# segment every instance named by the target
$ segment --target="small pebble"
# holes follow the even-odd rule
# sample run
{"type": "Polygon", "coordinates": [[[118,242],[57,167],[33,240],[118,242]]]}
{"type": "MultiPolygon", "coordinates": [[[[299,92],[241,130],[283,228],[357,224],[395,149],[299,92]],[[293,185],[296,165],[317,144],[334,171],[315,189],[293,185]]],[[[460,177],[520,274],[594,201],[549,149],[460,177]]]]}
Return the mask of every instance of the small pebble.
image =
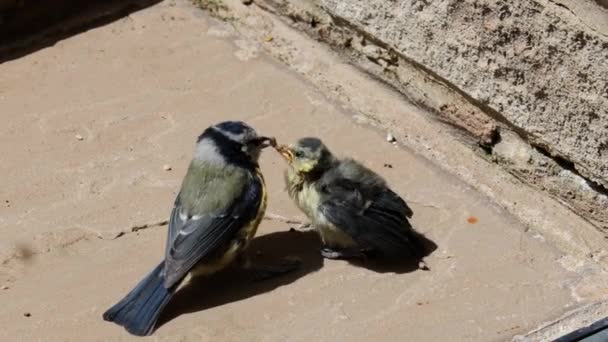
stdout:
{"type": "Polygon", "coordinates": [[[241,0],[241,2],[245,5],[251,5],[253,2],[253,0],[241,0]]]}
{"type": "Polygon", "coordinates": [[[172,169],[172,167],[170,165],[166,164],[164,165],[163,166],[163,170],[167,171],[171,171],[172,169]]]}
{"type": "Polygon", "coordinates": [[[271,42],[275,39],[271,36],[267,36],[263,39],[267,42],[271,42]]]}
{"type": "Polygon", "coordinates": [[[390,143],[392,143],[396,142],[396,140],[392,133],[389,132],[386,137],[386,141],[390,143]]]}
{"type": "Polygon", "coordinates": [[[82,135],[78,134],[76,134],[75,137],[77,140],[82,141],[84,138],[82,135]]]}
{"type": "Polygon", "coordinates": [[[8,290],[10,287],[8,285],[4,285],[3,287],[2,285],[2,290],[8,290]]]}
{"type": "Polygon", "coordinates": [[[27,312],[23,314],[25,317],[31,317],[31,313],[27,312]]]}
{"type": "Polygon", "coordinates": [[[391,164],[385,163],[384,166],[386,168],[393,168],[393,165],[391,164]]]}

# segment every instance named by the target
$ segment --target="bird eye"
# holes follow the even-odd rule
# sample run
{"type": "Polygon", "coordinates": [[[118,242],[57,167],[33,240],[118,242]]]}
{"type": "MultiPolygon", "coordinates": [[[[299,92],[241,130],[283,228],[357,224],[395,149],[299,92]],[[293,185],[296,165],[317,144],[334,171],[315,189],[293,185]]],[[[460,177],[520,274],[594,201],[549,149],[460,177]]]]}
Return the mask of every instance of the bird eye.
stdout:
{"type": "Polygon", "coordinates": [[[304,154],[303,152],[298,150],[299,151],[295,151],[294,154],[294,156],[297,158],[301,158],[305,155],[304,154]]]}

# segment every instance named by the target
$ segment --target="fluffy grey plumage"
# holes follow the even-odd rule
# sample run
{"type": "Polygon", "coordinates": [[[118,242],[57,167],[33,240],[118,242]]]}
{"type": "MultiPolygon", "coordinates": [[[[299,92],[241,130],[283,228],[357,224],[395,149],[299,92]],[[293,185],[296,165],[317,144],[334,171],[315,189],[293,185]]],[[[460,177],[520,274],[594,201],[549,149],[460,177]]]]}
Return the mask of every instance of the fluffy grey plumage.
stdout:
{"type": "Polygon", "coordinates": [[[289,195],[312,222],[313,226],[319,233],[325,247],[322,251],[323,256],[329,258],[348,258],[371,254],[394,258],[410,256],[421,258],[424,250],[419,234],[414,231],[408,220],[414,214],[403,199],[389,188],[384,179],[371,170],[352,159],[339,159],[333,156],[324,144],[318,138],[304,138],[289,147],[281,146],[277,148],[289,163],[286,173],[286,182],[289,195]]]}

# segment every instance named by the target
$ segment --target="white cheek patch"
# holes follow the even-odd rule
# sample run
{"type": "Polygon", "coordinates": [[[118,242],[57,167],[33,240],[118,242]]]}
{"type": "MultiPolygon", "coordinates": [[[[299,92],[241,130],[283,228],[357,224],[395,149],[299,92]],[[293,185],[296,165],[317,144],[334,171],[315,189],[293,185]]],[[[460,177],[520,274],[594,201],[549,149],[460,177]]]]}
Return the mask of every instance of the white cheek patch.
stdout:
{"type": "Polygon", "coordinates": [[[218,148],[216,144],[210,139],[202,139],[197,145],[195,151],[195,159],[209,163],[217,165],[224,165],[225,161],[218,148]]]}
{"type": "Polygon", "coordinates": [[[195,215],[191,217],[191,221],[192,220],[196,221],[201,219],[203,216],[201,215],[195,215]]]}

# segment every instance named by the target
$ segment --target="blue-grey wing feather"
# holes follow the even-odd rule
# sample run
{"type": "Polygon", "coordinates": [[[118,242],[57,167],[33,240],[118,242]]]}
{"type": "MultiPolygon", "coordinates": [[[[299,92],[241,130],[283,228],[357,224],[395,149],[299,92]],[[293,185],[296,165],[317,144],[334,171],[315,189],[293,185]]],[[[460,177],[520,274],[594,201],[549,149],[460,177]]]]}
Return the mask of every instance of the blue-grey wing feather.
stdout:
{"type": "Polygon", "coordinates": [[[229,242],[236,237],[237,233],[251,220],[256,216],[259,209],[262,196],[262,185],[258,178],[252,176],[249,183],[238,197],[228,206],[221,211],[199,215],[198,219],[190,218],[183,222],[179,216],[181,205],[178,198],[171,215],[165,257],[165,265],[164,274],[166,287],[172,286],[186,275],[192,267],[202,259],[215,253],[229,242]]]}

